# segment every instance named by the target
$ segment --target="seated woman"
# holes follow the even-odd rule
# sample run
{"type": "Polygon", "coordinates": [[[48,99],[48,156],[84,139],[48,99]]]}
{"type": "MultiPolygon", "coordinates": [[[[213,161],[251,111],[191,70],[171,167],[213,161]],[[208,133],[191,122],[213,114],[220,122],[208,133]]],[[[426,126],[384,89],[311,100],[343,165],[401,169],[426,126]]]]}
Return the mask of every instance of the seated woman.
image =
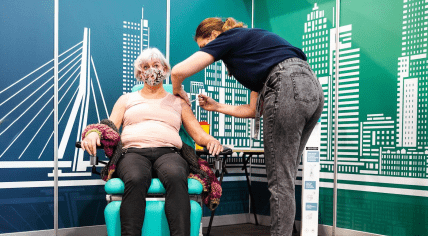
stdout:
{"type": "MultiPolygon", "coordinates": [[[[219,154],[223,149],[222,145],[213,137],[203,131],[188,104],[180,98],[168,93],[164,90],[162,81],[169,76],[170,67],[161,52],[155,48],[144,49],[134,63],[135,76],[137,80],[144,81],[144,88],[139,91],[123,95],[116,101],[109,119],[119,128],[123,124],[121,139],[125,153],[118,162],[116,169],[116,175],[126,184],[120,210],[121,228],[121,235],[141,235],[144,218],[146,203],[145,199],[151,183],[152,171],[155,171],[166,190],[165,210],[171,234],[187,236],[190,234],[190,201],[188,193],[187,179],[189,174],[189,167],[186,161],[177,153],[182,146],[182,142],[178,132],[182,122],[186,130],[198,145],[206,146],[211,154],[219,154]]],[[[96,153],[96,145],[100,146],[100,138],[97,132],[87,133],[82,143],[82,148],[92,155],[96,153]]]]}

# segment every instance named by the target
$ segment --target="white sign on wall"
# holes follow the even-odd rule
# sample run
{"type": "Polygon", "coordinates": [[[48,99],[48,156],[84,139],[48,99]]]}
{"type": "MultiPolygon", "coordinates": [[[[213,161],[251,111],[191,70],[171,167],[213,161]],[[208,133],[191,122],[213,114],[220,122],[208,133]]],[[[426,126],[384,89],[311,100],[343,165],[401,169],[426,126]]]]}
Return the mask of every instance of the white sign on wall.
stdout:
{"type": "Polygon", "coordinates": [[[303,152],[302,162],[303,166],[302,183],[302,220],[301,235],[308,236],[318,236],[318,222],[319,200],[319,185],[320,163],[320,143],[321,125],[319,121],[315,127],[311,135],[303,152]]]}

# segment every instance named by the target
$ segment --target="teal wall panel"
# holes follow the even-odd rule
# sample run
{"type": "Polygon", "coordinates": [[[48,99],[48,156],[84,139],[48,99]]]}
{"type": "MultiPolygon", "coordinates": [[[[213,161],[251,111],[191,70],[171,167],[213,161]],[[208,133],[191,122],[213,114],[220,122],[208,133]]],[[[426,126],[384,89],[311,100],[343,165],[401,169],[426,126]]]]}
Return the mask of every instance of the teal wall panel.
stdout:
{"type": "MultiPolygon", "coordinates": [[[[59,125],[58,224],[59,228],[66,228],[99,225],[105,224],[103,210],[106,204],[103,183],[99,176],[91,173],[88,154],[76,149],[74,145],[76,141],[80,141],[80,134],[85,126],[108,117],[116,100],[130,89],[135,83],[132,64],[141,51],[149,46],[158,48],[165,53],[166,39],[166,1],[159,2],[134,0],[125,2],[109,0],[72,1],[58,0],[58,10],[59,68],[58,76],[59,94],[58,101],[59,125]]],[[[22,0],[16,1],[6,0],[1,2],[0,13],[0,56],[1,66],[0,73],[0,221],[0,234],[53,229],[54,219],[53,131],[54,37],[54,0],[42,1],[22,0]]],[[[107,159],[100,150],[99,155],[103,161],[107,159]]]]}
{"type": "MultiPolygon", "coordinates": [[[[218,101],[224,97],[224,103],[238,105],[249,103],[249,90],[245,88],[232,77],[226,75],[224,65],[221,61],[217,61],[202,71],[187,79],[183,83],[184,89],[188,92],[196,118],[200,121],[206,121],[211,125],[210,130],[211,135],[217,138],[224,144],[236,147],[262,147],[262,139],[252,142],[249,133],[250,119],[235,118],[214,112],[206,112],[199,107],[196,98],[199,93],[204,93],[209,96],[218,101]]],[[[232,17],[251,28],[251,18],[252,10],[251,1],[247,0],[241,1],[182,1],[171,1],[171,47],[170,60],[172,67],[199,50],[198,46],[194,40],[195,31],[200,22],[209,17],[220,17],[225,20],[228,17],[232,17]]]]}
{"type": "MultiPolygon", "coordinates": [[[[170,62],[172,66],[182,61],[200,49],[193,39],[196,29],[200,22],[209,17],[219,17],[223,18],[232,17],[239,21],[244,22],[247,26],[251,27],[251,0],[226,1],[228,0],[210,1],[206,0],[202,1],[181,0],[171,1],[171,55],[170,62]]],[[[193,77],[186,80],[185,88],[188,88],[191,80],[198,80],[203,81],[203,74],[199,73],[193,77]]]]}
{"type": "MultiPolygon", "coordinates": [[[[59,53],[64,55],[59,59],[65,61],[59,65],[59,97],[59,113],[62,118],[59,124],[59,182],[59,228],[79,227],[105,224],[103,211],[106,205],[104,187],[104,183],[99,176],[91,173],[88,154],[76,149],[74,143],[81,140],[81,131],[89,124],[97,123],[102,119],[108,118],[110,114],[114,104],[121,95],[129,92],[136,83],[134,76],[133,62],[143,50],[149,47],[156,47],[165,54],[166,36],[166,1],[159,2],[134,0],[122,2],[118,1],[80,0],[69,1],[59,0],[59,53]],[[71,163],[65,167],[63,163],[71,163]]],[[[98,154],[101,160],[108,160],[101,150],[98,154]]],[[[99,171],[102,165],[98,166],[99,171]]]]}
{"type": "MultiPolygon", "coordinates": [[[[172,67],[199,50],[199,48],[193,38],[195,34],[196,29],[200,22],[209,17],[220,17],[224,19],[228,17],[232,17],[251,27],[252,4],[250,0],[228,1],[223,0],[217,1],[197,1],[182,0],[178,1],[171,1],[171,31],[170,62],[172,67]]],[[[218,101],[221,94],[218,90],[225,89],[226,104],[244,104],[249,103],[249,90],[244,88],[231,77],[224,76],[224,67],[221,62],[215,62],[206,69],[185,80],[183,84],[185,89],[189,94],[191,100],[195,99],[198,93],[205,91],[210,96],[218,101]],[[215,77],[225,79],[227,86],[215,84],[215,77]],[[235,94],[239,94],[233,102],[230,90],[234,90],[235,94]],[[214,92],[209,92],[211,86],[214,92]]],[[[258,144],[253,144],[249,137],[249,119],[242,119],[225,116],[222,123],[219,113],[203,112],[196,102],[192,102],[192,108],[196,116],[199,121],[207,121],[210,125],[211,135],[217,138],[224,144],[231,145],[237,147],[246,147],[255,146],[262,147],[262,141],[254,141],[258,144]]],[[[223,186],[223,193],[219,207],[216,211],[216,215],[240,214],[249,212],[249,198],[243,171],[241,169],[243,160],[234,158],[228,160],[229,169],[234,169],[234,174],[227,174],[223,186]]],[[[204,206],[204,216],[209,216],[211,212],[204,206]]],[[[208,161],[212,163],[213,159],[208,161]]]]}
{"type": "Polygon", "coordinates": [[[284,1],[280,3],[269,1],[255,0],[255,27],[265,28],[280,35],[296,46],[302,48],[308,57],[308,61],[322,84],[327,99],[321,119],[322,132],[321,143],[320,223],[332,225],[332,202],[334,147],[334,110],[338,110],[338,184],[337,226],[354,230],[391,235],[425,235],[427,230],[426,225],[428,215],[426,185],[428,152],[426,131],[427,105],[427,23],[428,15],[426,1],[416,0],[393,1],[341,0],[339,39],[339,98],[336,108],[334,102],[336,40],[335,15],[335,1],[284,1]]]}
{"type": "MultiPolygon", "coordinates": [[[[331,0],[315,1],[282,1],[278,2],[262,0],[255,0],[254,12],[254,24],[255,28],[263,28],[279,35],[295,46],[302,49],[307,55],[311,65],[314,65],[316,59],[319,66],[316,71],[326,77],[331,73],[328,63],[331,53],[325,45],[330,39],[328,31],[332,28],[334,20],[333,10],[336,2],[331,0]],[[313,17],[318,17],[319,26],[312,31],[312,26],[308,25],[311,16],[311,12],[325,10],[317,16],[315,12],[313,17]],[[322,54],[313,55],[315,51],[314,44],[308,45],[310,40],[322,42],[322,54]],[[324,61],[321,62],[321,56],[324,61]]],[[[321,179],[320,200],[319,223],[328,225],[332,225],[333,219],[332,189],[323,188],[324,185],[332,186],[332,181],[329,179],[321,179]]],[[[297,189],[301,189],[301,178],[298,177],[296,183],[296,204],[300,203],[300,193],[297,189]]],[[[301,212],[301,206],[297,205],[296,210],[296,220],[300,220],[301,212]]],[[[322,127],[322,141],[326,141],[327,137],[327,131],[326,127],[322,127]]],[[[322,116],[327,116],[327,103],[322,116]]],[[[321,153],[326,152],[326,145],[321,147],[321,153]]],[[[327,171],[331,175],[332,169],[327,171]]],[[[298,172],[301,177],[301,168],[298,172]]]]}
{"type": "Polygon", "coordinates": [[[1,2],[0,15],[0,128],[0,234],[25,231],[54,229],[54,218],[53,207],[54,203],[53,188],[53,178],[48,177],[48,173],[52,173],[53,161],[53,142],[47,140],[53,131],[53,116],[51,112],[53,107],[53,88],[54,20],[54,1],[6,0],[1,2]],[[29,186],[43,182],[39,188],[29,188],[29,186]],[[44,150],[45,155],[38,155],[44,150]],[[34,168],[37,164],[41,168],[34,168]]]}
{"type": "MultiPolygon", "coordinates": [[[[345,188],[338,191],[338,227],[391,235],[422,235],[427,233],[426,223],[428,212],[428,201],[426,191],[427,167],[426,114],[427,94],[427,62],[426,58],[427,48],[427,14],[425,1],[361,1],[341,0],[341,27],[352,27],[352,34],[349,38],[341,37],[341,41],[346,39],[351,42],[355,48],[359,48],[359,69],[350,71],[359,72],[359,114],[358,119],[360,131],[359,136],[360,154],[354,163],[364,164],[358,172],[351,174],[339,166],[339,172],[346,173],[342,178],[339,174],[339,181],[345,188]]],[[[339,63],[339,69],[348,67],[341,64],[344,60],[339,63]]],[[[346,52],[347,48],[342,48],[341,51],[346,52]]]]}

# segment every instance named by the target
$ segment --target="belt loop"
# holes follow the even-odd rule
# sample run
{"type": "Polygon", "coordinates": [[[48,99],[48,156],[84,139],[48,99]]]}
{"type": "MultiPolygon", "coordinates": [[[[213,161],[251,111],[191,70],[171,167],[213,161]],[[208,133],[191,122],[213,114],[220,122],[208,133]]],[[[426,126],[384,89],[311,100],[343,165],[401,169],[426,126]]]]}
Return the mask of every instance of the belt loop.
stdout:
{"type": "Polygon", "coordinates": [[[279,68],[279,70],[284,70],[283,62],[284,63],[287,61],[283,61],[278,64],[279,68]]]}

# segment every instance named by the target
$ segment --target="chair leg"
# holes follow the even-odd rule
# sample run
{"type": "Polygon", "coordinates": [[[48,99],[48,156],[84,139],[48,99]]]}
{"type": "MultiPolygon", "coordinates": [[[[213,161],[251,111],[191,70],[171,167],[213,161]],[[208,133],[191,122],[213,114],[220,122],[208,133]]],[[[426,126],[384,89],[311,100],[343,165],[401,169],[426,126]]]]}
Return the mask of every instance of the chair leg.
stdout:
{"type": "Polygon", "coordinates": [[[247,187],[249,192],[251,204],[251,206],[253,209],[253,213],[255,221],[255,224],[259,226],[258,221],[256,213],[255,203],[252,192],[251,187],[251,186],[247,169],[247,164],[250,159],[251,159],[252,155],[250,154],[247,159],[248,160],[245,160],[245,156],[244,154],[242,158],[243,160],[243,168],[245,172],[247,184],[247,187]]]}
{"type": "MultiPolygon", "coordinates": [[[[221,187],[223,181],[223,177],[226,169],[226,159],[221,158],[223,159],[221,159],[222,164],[221,162],[222,167],[222,171],[220,176],[220,180],[219,182],[221,187]]],[[[215,211],[217,210],[213,210],[212,212],[211,210],[211,215],[209,225],[207,231],[207,235],[205,236],[209,236],[210,234],[211,229],[213,220],[215,215],[215,211]]],[[[226,157],[227,159],[227,156],[226,157]]]]}
{"type": "Polygon", "coordinates": [[[207,231],[207,235],[205,236],[209,236],[210,234],[211,229],[213,220],[214,219],[215,211],[214,209],[212,212],[211,210],[211,215],[208,228],[207,231]]]}

